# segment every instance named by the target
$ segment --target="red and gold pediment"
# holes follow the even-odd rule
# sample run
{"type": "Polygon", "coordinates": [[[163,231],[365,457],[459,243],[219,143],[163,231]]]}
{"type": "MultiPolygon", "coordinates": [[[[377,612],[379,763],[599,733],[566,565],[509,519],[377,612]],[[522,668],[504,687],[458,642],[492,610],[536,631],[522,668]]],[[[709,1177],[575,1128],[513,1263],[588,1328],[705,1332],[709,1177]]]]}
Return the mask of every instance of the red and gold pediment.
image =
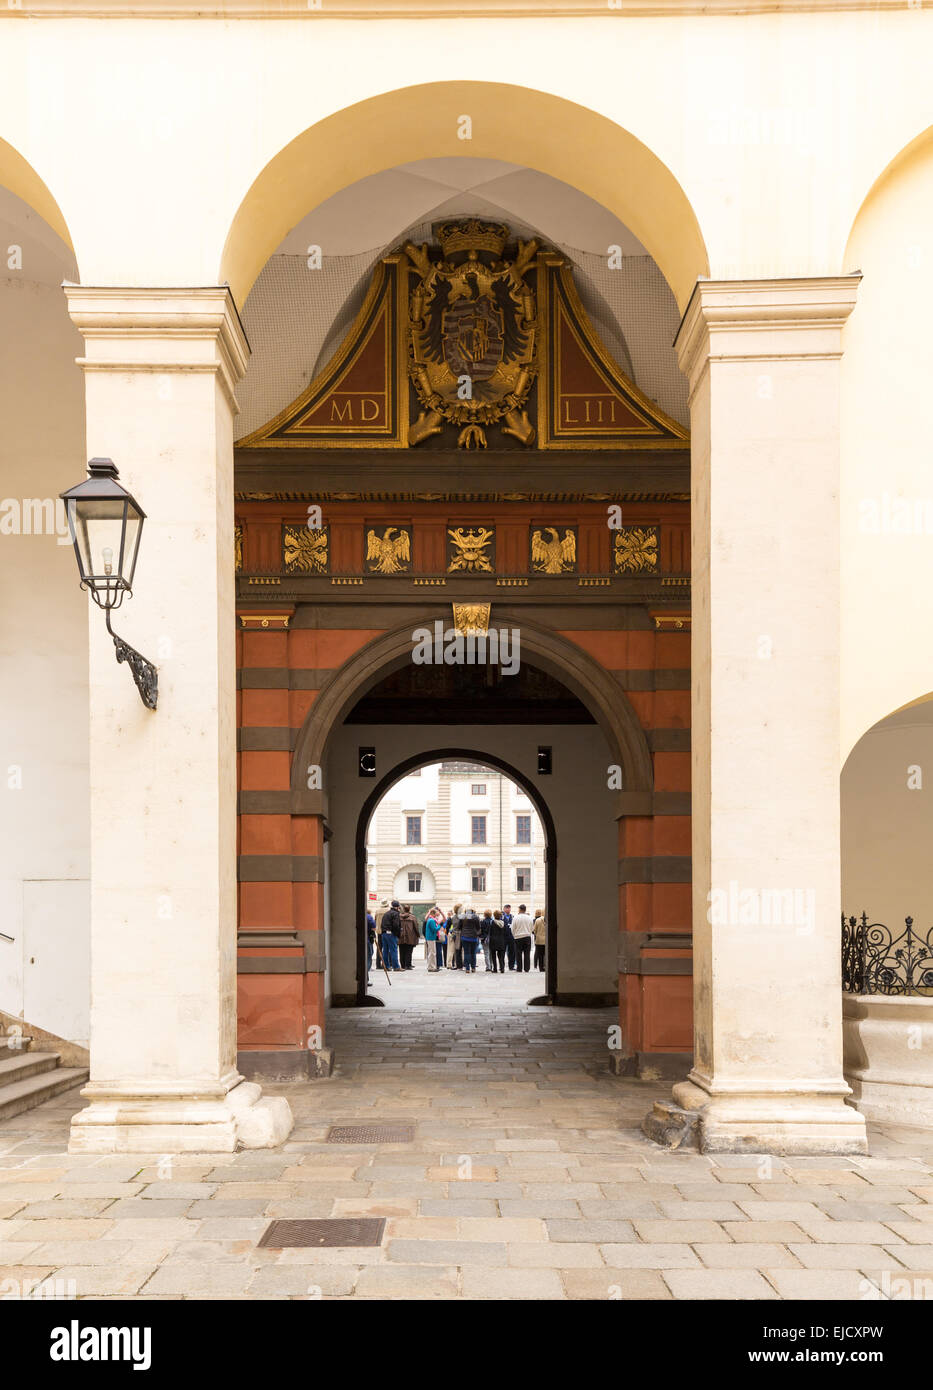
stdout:
{"type": "Polygon", "coordinates": [[[688,433],[639,390],[608,353],[589,320],[576,289],[569,262],[550,252],[539,256],[538,313],[542,326],[539,362],[538,447],[598,449],[684,447],[688,442],[688,433]]]}
{"type": "Polygon", "coordinates": [[[436,247],[408,245],[378,262],[363,306],[335,357],[295,401],[272,420],[239,442],[238,448],[409,448],[434,451],[485,448],[560,450],[686,449],[689,434],[631,381],[603,345],[580,300],[569,261],[556,252],[540,249],[536,241],[512,243],[507,225],[468,219],[435,226],[436,247]]]}
{"type": "Polygon", "coordinates": [[[301,395],[275,418],[239,442],[237,447],[394,448],[408,447],[408,377],[405,344],[398,328],[406,313],[407,282],[402,255],[385,256],[376,267],[363,306],[337,354],[301,395]]]}

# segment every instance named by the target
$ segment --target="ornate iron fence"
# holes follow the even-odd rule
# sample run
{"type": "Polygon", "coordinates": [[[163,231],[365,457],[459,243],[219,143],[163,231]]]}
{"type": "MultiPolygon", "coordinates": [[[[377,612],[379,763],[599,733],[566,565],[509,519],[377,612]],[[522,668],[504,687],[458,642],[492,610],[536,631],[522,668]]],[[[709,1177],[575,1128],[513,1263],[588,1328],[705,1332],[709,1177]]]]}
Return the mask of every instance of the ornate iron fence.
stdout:
{"type": "Polygon", "coordinates": [[[858,995],[933,996],[933,926],[923,935],[914,929],[912,917],[906,917],[904,931],[895,936],[892,929],[881,923],[870,923],[865,912],[860,918],[842,916],[842,970],[844,991],[858,995]]]}

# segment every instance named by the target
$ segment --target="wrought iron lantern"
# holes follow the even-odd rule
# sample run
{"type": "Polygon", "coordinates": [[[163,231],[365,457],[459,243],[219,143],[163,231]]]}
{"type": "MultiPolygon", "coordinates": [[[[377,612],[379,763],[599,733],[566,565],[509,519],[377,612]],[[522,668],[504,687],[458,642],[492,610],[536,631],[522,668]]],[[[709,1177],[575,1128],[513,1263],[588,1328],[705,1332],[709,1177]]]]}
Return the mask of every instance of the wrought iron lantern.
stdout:
{"type": "Polygon", "coordinates": [[[131,596],[140,538],[145,515],[132,496],[119,482],[118,470],[110,459],[94,458],[88,462],[88,479],[60,495],[66,506],[66,513],[79,569],[81,587],[89,590],[95,602],[105,611],[107,630],[113,638],[117,662],[127,661],[143,703],[153,711],[157,706],[158,686],[157,669],[112,630],[110,618],[111,609],[120,607],[125,596],[131,596]]]}

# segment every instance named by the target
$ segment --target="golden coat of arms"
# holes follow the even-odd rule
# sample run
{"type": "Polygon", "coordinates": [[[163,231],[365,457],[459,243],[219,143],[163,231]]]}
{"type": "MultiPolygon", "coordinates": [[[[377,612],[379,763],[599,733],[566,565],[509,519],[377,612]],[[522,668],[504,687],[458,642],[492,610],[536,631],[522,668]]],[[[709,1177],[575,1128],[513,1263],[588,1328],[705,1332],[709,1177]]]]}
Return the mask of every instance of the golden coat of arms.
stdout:
{"type": "Polygon", "coordinates": [[[486,447],[485,426],[496,425],[527,447],[536,435],[525,408],[536,370],[536,306],[534,292],[525,279],[538,249],[538,241],[520,242],[514,261],[501,259],[510,233],[507,225],[471,219],[435,225],[433,229],[444,259],[432,262],[426,246],[406,245],[405,251],[421,276],[410,296],[410,373],[423,410],[408,432],[411,445],[442,431],[446,422],[460,427],[458,446],[467,448],[486,447]]]}

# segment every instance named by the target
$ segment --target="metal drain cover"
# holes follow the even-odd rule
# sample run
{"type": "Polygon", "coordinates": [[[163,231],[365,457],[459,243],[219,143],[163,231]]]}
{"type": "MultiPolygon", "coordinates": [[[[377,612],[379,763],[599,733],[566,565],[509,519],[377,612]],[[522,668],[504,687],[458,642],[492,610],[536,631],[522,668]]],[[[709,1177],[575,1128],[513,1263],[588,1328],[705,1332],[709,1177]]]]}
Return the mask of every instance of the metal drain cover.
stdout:
{"type": "Polygon", "coordinates": [[[406,1143],[414,1141],[414,1126],[410,1124],[387,1125],[352,1125],[331,1127],[326,1137],[327,1143],[357,1144],[406,1143]]]}
{"type": "Polygon", "coordinates": [[[300,1219],[278,1220],[271,1222],[258,1243],[259,1247],[278,1249],[298,1247],[353,1247],[381,1245],[386,1223],[384,1218],[340,1218],[336,1219],[300,1219]]]}

